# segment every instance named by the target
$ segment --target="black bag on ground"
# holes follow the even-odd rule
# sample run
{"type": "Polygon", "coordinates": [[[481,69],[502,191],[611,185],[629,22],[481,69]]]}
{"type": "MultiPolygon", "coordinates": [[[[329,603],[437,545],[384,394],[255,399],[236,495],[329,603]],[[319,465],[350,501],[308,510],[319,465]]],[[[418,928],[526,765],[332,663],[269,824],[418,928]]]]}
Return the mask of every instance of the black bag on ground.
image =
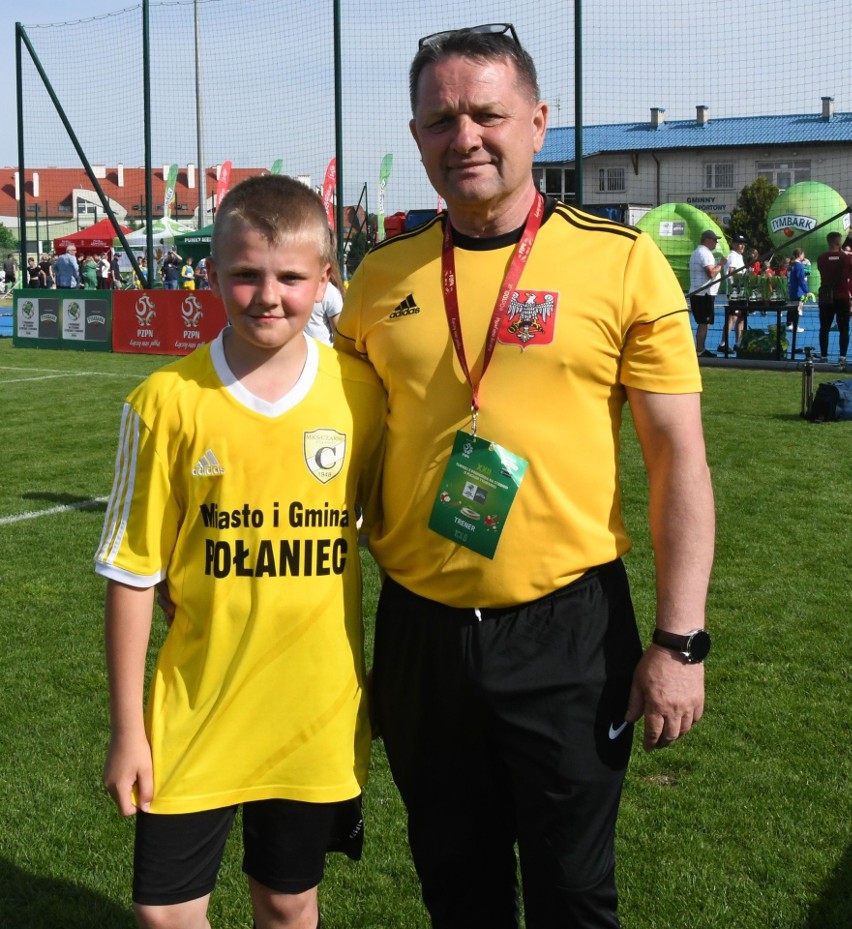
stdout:
{"type": "Polygon", "coordinates": [[[852,378],[831,382],[825,382],[819,385],[814,395],[810,410],[807,418],[812,421],[819,422],[829,422],[845,420],[852,420],[852,378]]]}

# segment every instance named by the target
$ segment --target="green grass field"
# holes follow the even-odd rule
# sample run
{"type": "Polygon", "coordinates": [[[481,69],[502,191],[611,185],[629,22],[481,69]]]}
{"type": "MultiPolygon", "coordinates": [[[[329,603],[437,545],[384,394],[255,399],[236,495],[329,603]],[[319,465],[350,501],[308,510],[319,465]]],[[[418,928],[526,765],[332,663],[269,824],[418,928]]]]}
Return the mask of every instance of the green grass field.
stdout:
{"type": "MultiPolygon", "coordinates": [[[[663,752],[645,755],[636,743],[619,822],[619,878],[624,929],[848,929],[852,923],[851,813],[849,726],[851,634],[849,473],[852,424],[808,424],[799,418],[800,378],[793,372],[705,370],[705,425],[718,506],[718,544],[707,619],[716,639],[709,665],[706,718],[686,740],[663,752]]],[[[103,583],[92,571],[92,554],[100,535],[104,498],[109,492],[122,399],[162,358],[16,349],[6,339],[0,342],[0,603],[0,927],[12,929],[130,929],[129,889],[133,823],[120,818],[99,783],[107,735],[107,704],[101,630],[103,583]]],[[[362,863],[332,859],[321,893],[326,929],[426,929],[427,922],[408,855],[403,813],[379,742],[376,746],[366,795],[367,839],[362,863]]],[[[627,561],[646,640],[653,623],[652,567],[644,516],[646,485],[637,445],[628,426],[623,459],[625,510],[636,548],[627,561]]],[[[213,929],[251,926],[237,842],[231,841],[211,909],[213,929]]],[[[378,589],[374,567],[367,563],[368,625],[378,589]]]]}

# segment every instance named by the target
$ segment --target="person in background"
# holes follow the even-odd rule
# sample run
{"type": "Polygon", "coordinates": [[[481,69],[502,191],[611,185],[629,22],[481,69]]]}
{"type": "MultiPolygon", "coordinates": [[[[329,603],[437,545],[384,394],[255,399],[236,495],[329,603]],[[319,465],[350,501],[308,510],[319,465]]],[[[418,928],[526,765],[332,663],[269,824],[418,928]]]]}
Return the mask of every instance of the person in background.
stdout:
{"type": "MultiPolygon", "coordinates": [[[[741,289],[745,272],[745,265],[743,255],[748,241],[744,236],[737,234],[732,238],[730,250],[723,269],[727,292],[730,296],[741,289]]],[[[724,352],[727,345],[728,351],[735,351],[739,343],[744,328],[747,315],[747,308],[730,310],[727,316],[725,333],[723,339],[718,348],[719,353],[724,352]],[[735,331],[734,342],[731,343],[731,331],[735,331]]]]}
{"type": "Polygon", "coordinates": [[[178,289],[180,277],[180,273],[182,257],[172,249],[168,249],[166,254],[162,262],[160,270],[164,288],[174,290],[178,289]]]}
{"type": "Polygon", "coordinates": [[[110,278],[111,288],[115,290],[122,289],[123,285],[119,259],[117,250],[113,250],[110,262],[110,278]]]}
{"type": "Polygon", "coordinates": [[[97,272],[97,289],[102,290],[107,290],[111,289],[111,271],[109,258],[106,252],[98,254],[96,258],[97,272]]]}
{"type": "Polygon", "coordinates": [[[725,263],[724,259],[718,259],[712,254],[718,243],[719,235],[712,230],[705,230],[701,235],[699,244],[692,253],[689,260],[690,290],[689,298],[692,315],[696,324],[695,344],[698,357],[716,357],[716,353],[706,348],[706,339],[709,326],[713,324],[715,316],[714,311],[715,297],[719,290],[722,269],[725,263]]]}
{"type": "Polygon", "coordinates": [[[36,262],[35,257],[29,257],[27,264],[27,280],[26,287],[34,289],[41,289],[45,287],[44,278],[44,274],[41,268],[36,262]]]}
{"type": "Polygon", "coordinates": [[[852,293],[852,255],[842,249],[843,236],[837,232],[830,232],[827,236],[828,250],[818,257],[817,263],[821,278],[821,285],[819,291],[819,336],[820,356],[818,360],[825,364],[828,360],[828,344],[831,328],[836,319],[839,335],[839,364],[845,368],[849,341],[850,313],[850,297],[852,293]]]}
{"type": "Polygon", "coordinates": [[[147,259],[143,256],[139,256],[138,261],[139,269],[142,275],[142,280],[134,269],[132,272],[132,276],[133,288],[139,290],[144,289],[148,284],[148,274],[147,259]]]}
{"type": "Polygon", "coordinates": [[[424,226],[381,243],[366,256],[348,286],[334,347],[369,360],[389,392],[388,446],[383,471],[383,519],[371,535],[371,550],[386,574],[376,616],[373,707],[392,773],[407,808],[410,846],[434,929],[515,929],[519,924],[517,843],[527,929],[617,927],[613,831],[635,723],[644,714],[644,748],[660,748],[685,735],[702,715],[705,600],[713,551],[714,515],[700,416],[700,377],[683,290],[649,235],[540,195],[532,179],[533,156],[544,144],[548,107],[540,98],[535,66],[511,24],[492,24],[423,37],[410,69],[411,129],[430,181],[448,208],[424,226]],[[657,630],[644,656],[621,556],[631,547],[622,522],[618,470],[623,404],[629,403],[649,474],[651,535],[656,562],[657,630]]]}
{"type": "Polygon", "coordinates": [[[98,263],[92,255],[86,255],[83,260],[80,271],[83,289],[99,289],[99,272],[98,263]]]}
{"type": "Polygon", "coordinates": [[[48,289],[52,289],[55,288],[55,282],[53,272],[53,262],[50,256],[46,254],[42,254],[39,266],[43,273],[43,286],[48,289]]]}
{"type": "Polygon", "coordinates": [[[195,290],[195,275],[193,265],[193,258],[188,256],[181,267],[180,272],[180,288],[186,290],[195,290]]]}
{"type": "Polygon", "coordinates": [[[343,285],[334,245],[332,245],[332,253],[335,257],[332,263],[329,282],[322,300],[315,304],[309,321],[306,327],[306,333],[327,345],[332,345],[337,328],[337,320],[343,306],[343,285]]]}
{"type": "Polygon", "coordinates": [[[806,270],[804,263],[805,253],[802,248],[795,248],[792,253],[787,275],[788,281],[788,294],[790,302],[797,301],[796,307],[788,309],[786,321],[786,329],[791,331],[795,325],[799,334],[805,330],[799,325],[803,312],[803,304],[810,292],[806,270]]]}
{"type": "Polygon", "coordinates": [[[79,266],[76,253],[76,246],[70,244],[64,253],[58,256],[54,263],[54,275],[57,288],[62,289],[79,289],[81,285],[79,266]]]}
{"type": "Polygon", "coordinates": [[[204,290],[209,289],[209,285],[207,275],[207,258],[202,258],[196,266],[194,271],[196,288],[198,290],[204,290]]]}
{"type": "Polygon", "coordinates": [[[753,274],[759,275],[762,269],[762,264],[759,258],[759,254],[756,248],[751,248],[749,251],[749,256],[747,262],[750,269],[753,274]]]}
{"type": "Polygon", "coordinates": [[[17,280],[17,272],[18,268],[16,259],[13,253],[9,253],[3,263],[3,267],[5,279],[5,288],[7,292],[12,290],[17,280]]]}

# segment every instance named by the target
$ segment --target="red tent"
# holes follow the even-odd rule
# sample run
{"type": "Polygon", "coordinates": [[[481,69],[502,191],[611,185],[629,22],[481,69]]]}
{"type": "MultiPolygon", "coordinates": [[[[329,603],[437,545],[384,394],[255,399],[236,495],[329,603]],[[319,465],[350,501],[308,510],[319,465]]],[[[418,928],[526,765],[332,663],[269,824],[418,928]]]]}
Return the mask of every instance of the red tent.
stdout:
{"type": "MultiPolygon", "coordinates": [[[[96,254],[111,250],[116,233],[111,221],[106,218],[89,227],[71,234],[53,240],[54,250],[57,255],[65,252],[68,246],[72,244],[76,246],[78,255],[96,254]]],[[[125,233],[130,232],[129,228],[120,225],[121,231],[125,233]]]]}

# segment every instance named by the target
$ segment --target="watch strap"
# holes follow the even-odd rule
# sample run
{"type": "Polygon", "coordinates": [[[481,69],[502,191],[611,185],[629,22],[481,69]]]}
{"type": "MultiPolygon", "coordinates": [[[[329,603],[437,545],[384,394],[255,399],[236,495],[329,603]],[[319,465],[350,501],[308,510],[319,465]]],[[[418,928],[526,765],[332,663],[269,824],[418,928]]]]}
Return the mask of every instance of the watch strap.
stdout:
{"type": "Polygon", "coordinates": [[[653,633],[652,640],[654,643],[662,647],[680,652],[686,652],[689,644],[690,634],[678,634],[655,628],[653,633]]]}

